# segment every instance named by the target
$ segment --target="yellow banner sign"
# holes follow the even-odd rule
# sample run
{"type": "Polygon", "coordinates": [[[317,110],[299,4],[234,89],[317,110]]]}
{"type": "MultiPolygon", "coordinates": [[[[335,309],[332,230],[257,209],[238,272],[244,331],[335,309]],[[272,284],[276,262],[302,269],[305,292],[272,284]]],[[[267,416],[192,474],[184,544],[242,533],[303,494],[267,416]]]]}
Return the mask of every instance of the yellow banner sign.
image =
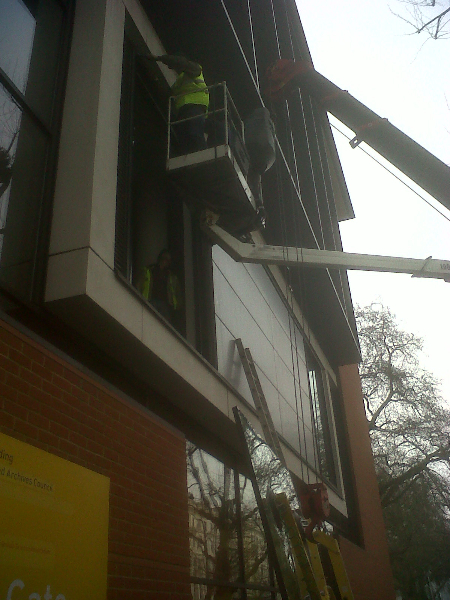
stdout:
{"type": "Polygon", "coordinates": [[[0,600],[106,600],[108,523],[109,509],[109,479],[82,467],[0,433],[0,600]]]}

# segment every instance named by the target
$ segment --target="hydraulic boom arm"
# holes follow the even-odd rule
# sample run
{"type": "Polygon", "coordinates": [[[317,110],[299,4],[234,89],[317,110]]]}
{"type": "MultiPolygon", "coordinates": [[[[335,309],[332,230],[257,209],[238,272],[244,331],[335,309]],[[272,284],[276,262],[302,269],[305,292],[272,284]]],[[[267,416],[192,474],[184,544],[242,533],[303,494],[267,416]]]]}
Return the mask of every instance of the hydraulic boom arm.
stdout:
{"type": "Polygon", "coordinates": [[[423,259],[418,259],[382,256],[313,249],[267,245],[241,242],[216,224],[214,217],[208,215],[202,227],[211,238],[217,244],[235,260],[239,262],[266,264],[277,264],[287,266],[296,266],[332,268],[401,273],[410,273],[413,277],[436,278],[450,282],[450,260],[442,260],[429,258],[423,259]]]}

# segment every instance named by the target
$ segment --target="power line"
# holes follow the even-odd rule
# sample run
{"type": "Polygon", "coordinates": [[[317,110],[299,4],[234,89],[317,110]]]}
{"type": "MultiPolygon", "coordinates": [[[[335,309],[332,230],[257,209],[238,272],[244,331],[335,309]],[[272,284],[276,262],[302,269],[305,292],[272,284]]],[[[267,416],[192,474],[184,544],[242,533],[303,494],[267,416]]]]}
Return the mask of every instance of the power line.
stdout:
{"type": "MultiPolygon", "coordinates": [[[[366,151],[363,147],[359,146],[362,151],[379,165],[414,193],[439,214],[444,218],[450,222],[450,218],[442,212],[431,203],[406,182],[387,167],[370,153],[366,151]]],[[[341,130],[337,126],[330,122],[331,126],[348,140],[352,139],[341,130]]]]}

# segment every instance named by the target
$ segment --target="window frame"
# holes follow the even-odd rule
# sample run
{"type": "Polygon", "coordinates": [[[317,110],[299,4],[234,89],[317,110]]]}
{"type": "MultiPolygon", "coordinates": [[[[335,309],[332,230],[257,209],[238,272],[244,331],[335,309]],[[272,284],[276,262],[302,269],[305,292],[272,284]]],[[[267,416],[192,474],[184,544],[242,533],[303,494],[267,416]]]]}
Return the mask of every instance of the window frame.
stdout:
{"type": "Polygon", "coordinates": [[[314,458],[318,465],[310,465],[327,484],[335,490],[341,492],[342,488],[340,474],[340,467],[338,458],[336,433],[334,425],[333,405],[330,390],[329,378],[328,374],[321,364],[319,360],[305,340],[306,368],[307,366],[309,399],[311,411],[311,424],[313,433],[314,451],[314,458]],[[323,469],[321,462],[318,445],[317,411],[321,422],[321,429],[323,430],[325,459],[326,464],[323,469]],[[317,391],[312,390],[310,374],[312,371],[315,375],[317,391]],[[327,475],[327,471],[331,472],[333,479],[327,475]],[[316,398],[318,403],[318,412],[316,406],[316,398]]]}
{"type": "MultiPolygon", "coordinates": [[[[69,59],[75,9],[75,0],[53,0],[62,9],[61,28],[58,44],[58,58],[52,93],[52,105],[51,116],[48,123],[43,120],[27,101],[25,96],[18,88],[0,65],[0,84],[18,107],[45,136],[47,146],[45,162],[45,168],[40,195],[39,213],[35,241],[29,292],[26,297],[20,296],[17,291],[4,280],[0,280],[0,289],[22,302],[29,305],[42,304],[44,301],[48,251],[49,246],[53,197],[55,188],[58,154],[63,111],[65,86],[67,78],[69,59]]],[[[25,0],[24,5],[35,16],[25,0]]]]}
{"type": "MultiPolygon", "coordinates": [[[[126,10],[123,52],[123,62],[117,171],[116,218],[114,253],[114,270],[120,281],[127,284],[142,298],[140,293],[133,283],[133,261],[132,186],[132,160],[134,99],[137,85],[141,85],[167,127],[167,116],[147,85],[148,65],[142,65],[141,49],[144,42],[130,14],[126,10]]],[[[170,192],[180,200],[181,212],[179,216],[184,238],[182,242],[183,254],[182,258],[184,287],[192,285],[193,291],[188,300],[186,291],[183,320],[185,332],[184,338],[213,366],[217,368],[217,353],[215,329],[214,296],[212,276],[212,244],[191,217],[183,201],[182,191],[174,187],[170,192]]],[[[157,79],[166,83],[169,92],[169,84],[158,67],[157,79]]],[[[156,311],[148,300],[146,304],[150,310],[156,311]]],[[[170,198],[166,198],[166,203],[170,203],[170,198]]]]}

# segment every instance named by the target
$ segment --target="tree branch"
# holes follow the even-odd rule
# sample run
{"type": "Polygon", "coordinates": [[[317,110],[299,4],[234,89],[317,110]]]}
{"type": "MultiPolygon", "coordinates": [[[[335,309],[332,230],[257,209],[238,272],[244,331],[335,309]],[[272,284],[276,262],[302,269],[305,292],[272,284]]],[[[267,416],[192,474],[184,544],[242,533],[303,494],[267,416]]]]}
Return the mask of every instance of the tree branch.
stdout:
{"type": "Polygon", "coordinates": [[[382,499],[382,505],[385,506],[389,503],[389,501],[402,484],[423,472],[430,463],[449,458],[450,456],[450,447],[440,448],[424,457],[423,459],[412,466],[400,475],[388,481],[381,482],[379,486],[380,492],[382,499]]]}
{"type": "Polygon", "coordinates": [[[437,20],[438,22],[437,28],[436,31],[436,35],[437,35],[439,28],[439,23],[443,16],[449,12],[450,12],[450,7],[449,7],[438,15],[425,24],[420,28],[417,29],[416,33],[420,33],[427,27],[437,20]]]}
{"type": "Polygon", "coordinates": [[[376,421],[378,417],[380,414],[384,409],[391,401],[393,397],[394,393],[394,391],[392,387],[391,388],[387,396],[385,399],[374,412],[369,422],[369,431],[375,429],[376,425],[376,421]]]}

